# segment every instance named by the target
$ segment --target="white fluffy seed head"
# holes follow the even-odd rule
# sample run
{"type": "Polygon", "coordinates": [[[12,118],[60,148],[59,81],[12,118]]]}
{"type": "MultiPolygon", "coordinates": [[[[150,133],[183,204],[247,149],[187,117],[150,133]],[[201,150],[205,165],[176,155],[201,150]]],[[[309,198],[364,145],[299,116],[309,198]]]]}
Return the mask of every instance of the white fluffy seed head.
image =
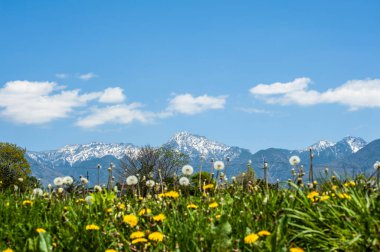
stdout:
{"type": "Polygon", "coordinates": [[[223,170],[225,166],[223,161],[215,161],[214,164],[214,169],[217,170],[223,170]]]}
{"type": "Polygon", "coordinates": [[[65,176],[63,179],[63,184],[70,185],[73,183],[73,178],[69,176],[65,176]]]}
{"type": "Polygon", "coordinates": [[[94,187],[94,191],[99,192],[103,191],[102,190],[102,189],[99,185],[95,185],[94,187]]]}
{"type": "Polygon", "coordinates": [[[138,180],[136,176],[132,175],[133,176],[128,176],[126,180],[127,185],[136,185],[138,182],[138,180]]]}
{"type": "Polygon", "coordinates": [[[194,170],[192,166],[190,165],[186,165],[182,167],[182,173],[185,175],[192,175],[194,170]]]}
{"type": "Polygon", "coordinates": [[[298,156],[294,155],[295,156],[291,156],[289,160],[289,163],[293,166],[295,166],[299,164],[301,160],[300,159],[298,156]]]}
{"type": "Polygon", "coordinates": [[[81,179],[81,183],[84,184],[88,184],[88,180],[86,178],[82,177],[81,179]]]}
{"type": "Polygon", "coordinates": [[[188,186],[190,182],[188,178],[186,177],[181,177],[179,180],[179,184],[183,186],[188,186]]]}
{"type": "Polygon", "coordinates": [[[35,188],[34,190],[33,188],[33,194],[37,196],[42,196],[43,194],[43,190],[39,188],[35,188]]]}
{"type": "Polygon", "coordinates": [[[380,170],[380,161],[376,161],[374,164],[374,169],[376,170],[380,170]]]}
{"type": "Polygon", "coordinates": [[[56,177],[58,178],[55,178],[53,182],[54,184],[54,185],[58,186],[62,186],[63,184],[63,179],[60,177],[56,177]]]}
{"type": "Polygon", "coordinates": [[[155,185],[155,181],[153,180],[147,180],[146,182],[146,186],[150,188],[153,188],[155,185]]]}

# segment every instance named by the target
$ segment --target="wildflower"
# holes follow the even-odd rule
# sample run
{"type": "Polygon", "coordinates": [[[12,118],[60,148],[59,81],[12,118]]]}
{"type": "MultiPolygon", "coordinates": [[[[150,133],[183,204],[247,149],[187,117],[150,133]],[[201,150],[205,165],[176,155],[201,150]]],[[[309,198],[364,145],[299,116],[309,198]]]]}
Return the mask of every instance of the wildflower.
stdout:
{"type": "Polygon", "coordinates": [[[126,209],[125,208],[125,204],[121,203],[119,203],[115,206],[120,210],[126,209]]]}
{"type": "Polygon", "coordinates": [[[128,176],[126,180],[127,185],[131,185],[129,186],[136,185],[138,182],[138,180],[136,176],[132,175],[133,176],[128,176]]]}
{"type": "Polygon", "coordinates": [[[218,203],[216,202],[211,203],[209,204],[209,208],[214,208],[218,207],[218,203]]]}
{"type": "Polygon", "coordinates": [[[133,232],[130,236],[130,239],[142,238],[145,237],[145,233],[141,231],[135,231],[137,232],[133,232]]]}
{"type": "Polygon", "coordinates": [[[218,213],[215,217],[216,219],[220,219],[221,217],[220,213],[219,215],[218,213]]]}
{"type": "Polygon", "coordinates": [[[149,214],[151,213],[151,209],[147,208],[144,208],[140,210],[138,214],[140,216],[144,215],[149,214]]]}
{"type": "Polygon", "coordinates": [[[159,232],[154,232],[150,234],[149,233],[148,239],[153,241],[157,241],[159,242],[163,241],[164,236],[165,235],[159,232]]]}
{"type": "Polygon", "coordinates": [[[223,162],[221,161],[216,161],[214,164],[214,169],[218,171],[221,170],[223,170],[225,166],[223,162]]]}
{"type": "Polygon", "coordinates": [[[173,198],[177,198],[179,197],[179,193],[175,191],[171,191],[161,194],[159,194],[159,197],[166,197],[173,198]]]}
{"type": "Polygon", "coordinates": [[[61,194],[62,192],[63,194],[64,189],[61,187],[57,189],[57,192],[61,194]]]}
{"type": "Polygon", "coordinates": [[[194,204],[190,204],[186,206],[188,207],[186,208],[191,209],[196,209],[199,207],[194,204]]]}
{"type": "Polygon", "coordinates": [[[188,186],[190,182],[188,178],[184,177],[181,177],[179,180],[179,184],[183,186],[188,186]]]}
{"type": "Polygon", "coordinates": [[[320,197],[319,201],[321,201],[321,202],[329,199],[331,197],[327,195],[324,195],[320,197]]]}
{"type": "Polygon", "coordinates": [[[17,179],[20,181],[18,182],[23,182],[25,180],[21,177],[17,179]]]}
{"type": "Polygon", "coordinates": [[[260,237],[256,234],[252,233],[253,234],[250,234],[246,236],[245,235],[244,242],[246,244],[251,244],[256,242],[259,238],[260,237]]]}
{"type": "Polygon", "coordinates": [[[77,198],[76,203],[82,203],[86,202],[86,200],[82,198],[78,199],[77,198]]]}
{"type": "Polygon", "coordinates": [[[318,184],[316,180],[314,180],[313,183],[314,186],[318,186],[316,185],[318,184]]]}
{"type": "Polygon", "coordinates": [[[108,213],[112,213],[113,209],[111,208],[107,208],[106,211],[108,213]]]}
{"type": "Polygon", "coordinates": [[[258,234],[260,236],[269,236],[271,233],[270,232],[266,230],[261,230],[263,231],[259,231],[258,234]]]}
{"type": "Polygon", "coordinates": [[[3,252],[13,252],[15,251],[10,248],[6,248],[8,249],[3,250],[3,252]]]}
{"type": "Polygon", "coordinates": [[[155,181],[153,180],[147,180],[146,182],[146,186],[150,188],[153,188],[155,185],[155,181]]]}
{"type": "Polygon", "coordinates": [[[307,198],[312,199],[310,200],[315,201],[315,198],[319,196],[319,193],[315,191],[310,192],[307,196],[307,198]]]}
{"type": "Polygon", "coordinates": [[[63,178],[63,184],[71,185],[73,182],[73,178],[71,176],[67,176],[63,178]]]}
{"type": "Polygon", "coordinates": [[[193,174],[193,170],[194,170],[192,166],[190,165],[186,165],[182,167],[182,173],[185,175],[189,175],[193,174]]]}
{"type": "Polygon", "coordinates": [[[116,186],[114,186],[113,190],[116,194],[118,191],[118,187],[116,186]]]}
{"type": "Polygon", "coordinates": [[[58,177],[53,180],[54,185],[58,186],[62,186],[63,184],[63,179],[60,177],[58,177]]]}
{"type": "Polygon", "coordinates": [[[166,216],[165,215],[161,213],[162,214],[159,214],[155,216],[154,216],[151,218],[155,221],[162,221],[166,219],[166,216]]]}
{"type": "Polygon", "coordinates": [[[113,249],[106,249],[105,252],[117,252],[117,250],[113,249]]]}
{"type": "Polygon", "coordinates": [[[36,231],[38,233],[44,233],[47,231],[45,229],[41,228],[37,228],[36,231]]]}
{"type": "Polygon", "coordinates": [[[380,161],[376,161],[374,164],[374,169],[376,170],[380,170],[380,161]]]}
{"type": "Polygon", "coordinates": [[[86,225],[85,229],[88,230],[99,230],[100,228],[100,227],[94,224],[88,224],[90,225],[86,225]]]}
{"type": "Polygon", "coordinates": [[[33,194],[37,196],[42,196],[43,194],[43,190],[39,188],[35,188],[34,190],[33,188],[33,194]]]}
{"type": "Polygon", "coordinates": [[[144,238],[138,238],[133,240],[132,239],[132,244],[142,243],[146,243],[148,240],[144,238]]]}
{"type": "Polygon", "coordinates": [[[215,186],[212,184],[208,184],[203,187],[204,190],[211,189],[215,186]]]}
{"type": "Polygon", "coordinates": [[[47,186],[49,190],[53,187],[52,186],[51,184],[47,184],[49,185],[47,186]]]}
{"type": "Polygon", "coordinates": [[[335,190],[339,187],[337,185],[333,185],[332,188],[332,190],[335,190]]]}
{"type": "Polygon", "coordinates": [[[94,198],[90,195],[91,196],[87,196],[85,199],[85,200],[88,204],[92,204],[94,202],[94,198]]]}
{"type": "Polygon", "coordinates": [[[102,190],[102,189],[99,185],[95,185],[94,187],[94,191],[99,192],[103,191],[102,190]]]}
{"type": "Polygon", "coordinates": [[[351,196],[345,193],[341,193],[337,195],[339,196],[338,197],[342,199],[351,199],[351,196]]]}
{"type": "Polygon", "coordinates": [[[291,156],[289,160],[289,163],[293,166],[295,166],[299,164],[301,160],[300,159],[298,156],[291,156]]]}
{"type": "Polygon", "coordinates": [[[351,187],[357,186],[356,185],[355,181],[350,181],[349,183],[351,187]]]}
{"type": "Polygon", "coordinates": [[[135,227],[136,226],[138,222],[138,218],[135,215],[132,214],[124,216],[123,220],[125,224],[126,223],[128,224],[132,227],[135,227]]]}
{"type": "Polygon", "coordinates": [[[85,185],[88,184],[88,180],[85,178],[83,177],[79,180],[81,180],[81,183],[85,185]]]}
{"type": "Polygon", "coordinates": [[[297,247],[293,248],[290,248],[290,252],[303,252],[305,251],[301,248],[297,247]]]}
{"type": "Polygon", "coordinates": [[[21,203],[26,206],[30,206],[34,203],[33,202],[29,200],[25,200],[21,203]]]}

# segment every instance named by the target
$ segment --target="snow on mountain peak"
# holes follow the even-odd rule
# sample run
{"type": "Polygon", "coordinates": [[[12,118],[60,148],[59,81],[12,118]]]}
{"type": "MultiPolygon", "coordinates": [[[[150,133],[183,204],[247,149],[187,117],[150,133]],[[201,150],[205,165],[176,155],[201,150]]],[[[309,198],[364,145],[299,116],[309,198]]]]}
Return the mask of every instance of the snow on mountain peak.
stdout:
{"type": "Polygon", "coordinates": [[[312,145],[308,148],[306,149],[309,150],[310,148],[314,151],[319,152],[331,147],[335,145],[336,143],[325,140],[321,140],[316,143],[312,145]]]}
{"type": "Polygon", "coordinates": [[[365,140],[359,137],[348,136],[348,137],[343,138],[342,142],[348,145],[352,151],[354,153],[355,153],[364,147],[367,143],[365,140]]]}

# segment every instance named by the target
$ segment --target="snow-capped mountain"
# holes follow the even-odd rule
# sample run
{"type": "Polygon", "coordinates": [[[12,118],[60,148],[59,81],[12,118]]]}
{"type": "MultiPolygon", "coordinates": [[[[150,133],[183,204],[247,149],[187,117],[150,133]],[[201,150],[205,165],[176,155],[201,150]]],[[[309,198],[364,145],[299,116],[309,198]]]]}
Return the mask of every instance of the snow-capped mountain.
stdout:
{"type": "MultiPolygon", "coordinates": [[[[337,164],[337,160],[342,160],[356,153],[360,152],[367,144],[362,138],[354,137],[346,137],[336,143],[324,140],[317,142],[302,150],[291,150],[271,148],[266,150],[262,150],[253,154],[248,150],[234,146],[230,146],[204,137],[186,132],[178,132],[167,142],[163,146],[179,151],[189,156],[190,162],[197,171],[202,156],[205,164],[213,159],[225,161],[229,160],[227,175],[236,175],[246,169],[248,160],[252,160],[252,165],[259,176],[263,173],[261,168],[265,159],[270,165],[270,176],[273,181],[277,178],[283,179],[287,179],[289,175],[289,164],[288,160],[291,155],[299,155],[301,159],[301,163],[307,167],[310,159],[309,150],[312,149],[314,156],[313,164],[316,170],[332,163],[337,164]]],[[[77,177],[84,175],[89,171],[90,181],[96,170],[97,164],[101,164],[102,167],[108,167],[111,161],[117,165],[119,165],[121,159],[126,155],[136,155],[141,147],[130,144],[118,143],[119,144],[93,142],[88,144],[80,144],[68,145],[56,150],[48,151],[30,151],[25,154],[30,163],[34,175],[42,179],[45,184],[51,182],[55,176],[70,175],[77,177]]],[[[101,175],[106,181],[107,173],[107,169],[101,169],[101,175]]]]}

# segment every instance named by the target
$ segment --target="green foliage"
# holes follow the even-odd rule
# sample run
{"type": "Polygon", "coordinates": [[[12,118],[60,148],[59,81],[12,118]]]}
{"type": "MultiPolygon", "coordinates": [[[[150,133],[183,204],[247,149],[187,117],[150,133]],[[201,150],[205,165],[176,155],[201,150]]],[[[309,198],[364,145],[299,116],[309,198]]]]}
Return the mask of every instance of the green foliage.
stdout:
{"type": "Polygon", "coordinates": [[[31,173],[30,166],[24,155],[26,150],[21,148],[14,144],[6,143],[0,143],[0,188],[8,188],[16,184],[20,189],[25,189],[25,185],[24,181],[27,180],[29,174],[31,173]]]}
{"type": "Polygon", "coordinates": [[[352,181],[344,181],[327,179],[311,190],[290,183],[278,188],[273,187],[266,191],[257,186],[245,187],[239,183],[231,184],[226,188],[213,188],[202,195],[180,194],[178,198],[154,196],[143,198],[128,196],[119,197],[114,193],[106,190],[91,194],[92,200],[87,203],[83,198],[89,195],[76,196],[67,192],[59,196],[53,193],[40,197],[28,194],[16,194],[6,191],[0,194],[0,251],[9,247],[16,251],[104,251],[110,247],[119,251],[285,251],[295,247],[300,247],[307,251],[380,251],[380,193],[376,187],[368,187],[368,180],[361,177],[352,181]],[[132,244],[131,233],[138,230],[144,232],[145,238],[149,240],[148,236],[153,232],[162,232],[165,236],[163,241],[150,241],[150,247],[146,243],[132,244]],[[261,235],[253,243],[245,243],[244,238],[250,234],[259,234],[262,230],[270,231],[270,236],[261,235]],[[139,222],[133,227],[123,222],[123,216],[131,214],[137,216],[139,222]],[[162,221],[155,221],[152,217],[162,213],[167,217],[162,221]],[[90,224],[96,225],[100,230],[85,229],[90,224]],[[37,232],[37,228],[43,228],[46,232],[37,232]],[[190,203],[196,206],[189,208],[190,203]],[[24,200],[31,200],[30,204],[24,200]]]}

